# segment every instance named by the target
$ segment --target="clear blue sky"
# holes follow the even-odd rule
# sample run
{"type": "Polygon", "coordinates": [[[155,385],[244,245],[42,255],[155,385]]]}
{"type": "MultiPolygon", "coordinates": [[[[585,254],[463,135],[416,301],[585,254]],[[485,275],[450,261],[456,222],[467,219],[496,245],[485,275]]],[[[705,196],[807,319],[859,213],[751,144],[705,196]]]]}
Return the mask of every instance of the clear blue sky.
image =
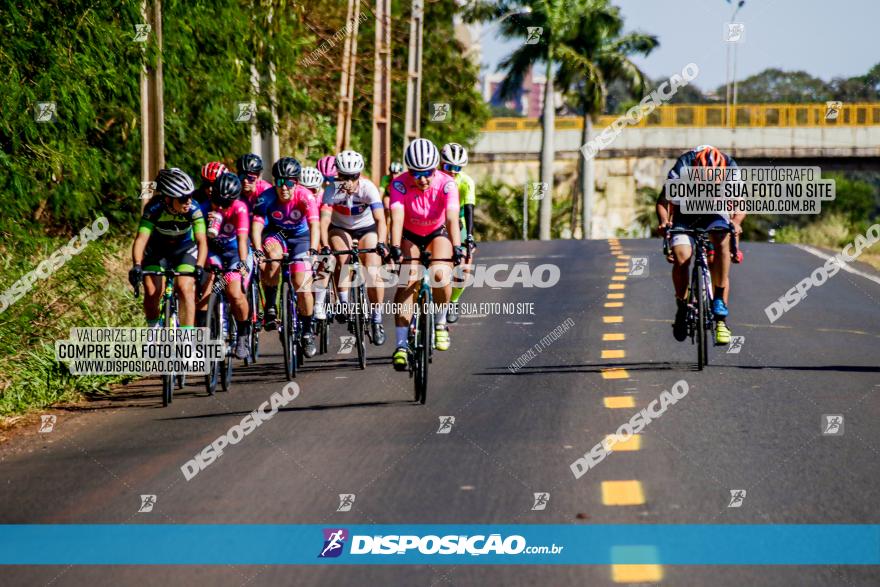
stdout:
{"type": "MultiPolygon", "coordinates": [[[[740,80],[770,67],[792,70],[803,70],[826,81],[832,77],[861,75],[880,60],[880,0],[747,0],[736,20],[746,25],[745,38],[738,48],[737,76],[740,80]]],[[[700,73],[694,83],[704,90],[713,89],[725,82],[725,45],[721,36],[734,8],[724,0],[614,0],[624,16],[626,31],[637,30],[656,35],[661,45],[650,56],[635,60],[651,78],[666,77],[681,70],[688,63],[693,61],[700,67],[700,73]]],[[[517,46],[517,41],[505,42],[495,36],[494,28],[483,29],[483,63],[493,72],[497,63],[517,46]]]]}

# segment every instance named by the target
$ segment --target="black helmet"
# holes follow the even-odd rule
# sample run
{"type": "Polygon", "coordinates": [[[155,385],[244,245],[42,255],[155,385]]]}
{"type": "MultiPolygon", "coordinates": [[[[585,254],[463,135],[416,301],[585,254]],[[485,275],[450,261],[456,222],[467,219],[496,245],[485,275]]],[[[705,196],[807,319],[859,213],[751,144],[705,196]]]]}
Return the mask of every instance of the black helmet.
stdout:
{"type": "Polygon", "coordinates": [[[156,192],[164,196],[174,199],[185,199],[190,197],[195,191],[195,187],[190,177],[184,172],[178,168],[166,168],[159,171],[156,178],[156,192]]]}
{"type": "Polygon", "coordinates": [[[299,180],[302,168],[301,164],[297,159],[290,157],[282,157],[273,165],[272,172],[273,177],[278,178],[291,179],[299,180]]]}
{"type": "Polygon", "coordinates": [[[225,207],[230,205],[239,197],[242,187],[239,178],[234,174],[227,172],[221,175],[213,182],[212,187],[211,201],[218,206],[225,207]]]}
{"type": "Polygon", "coordinates": [[[236,163],[237,173],[252,173],[259,174],[263,169],[263,162],[261,157],[253,153],[248,153],[239,157],[236,163]]]}

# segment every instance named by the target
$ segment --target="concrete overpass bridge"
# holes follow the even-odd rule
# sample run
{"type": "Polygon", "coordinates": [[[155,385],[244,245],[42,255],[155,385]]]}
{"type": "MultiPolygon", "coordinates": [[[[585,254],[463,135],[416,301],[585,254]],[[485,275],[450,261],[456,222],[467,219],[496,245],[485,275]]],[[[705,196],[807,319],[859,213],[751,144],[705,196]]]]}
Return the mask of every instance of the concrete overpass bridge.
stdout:
{"type": "MultiPolygon", "coordinates": [[[[595,161],[596,196],[593,208],[592,235],[597,238],[623,234],[639,234],[633,223],[640,205],[637,195],[640,188],[659,189],[674,158],[695,145],[710,144],[730,153],[743,165],[813,165],[828,171],[861,170],[880,171],[880,103],[843,104],[830,116],[825,104],[741,104],[735,108],[728,123],[724,104],[663,105],[634,125],[627,124],[616,138],[596,154],[595,161]]],[[[496,118],[489,121],[471,152],[470,170],[477,179],[491,177],[509,184],[525,184],[538,180],[541,139],[540,120],[532,118],[496,118]]],[[[556,120],[556,187],[553,198],[566,198],[576,191],[577,168],[582,142],[582,119],[562,117],[556,120]]],[[[599,116],[591,136],[596,136],[619,116],[599,116]]]]}

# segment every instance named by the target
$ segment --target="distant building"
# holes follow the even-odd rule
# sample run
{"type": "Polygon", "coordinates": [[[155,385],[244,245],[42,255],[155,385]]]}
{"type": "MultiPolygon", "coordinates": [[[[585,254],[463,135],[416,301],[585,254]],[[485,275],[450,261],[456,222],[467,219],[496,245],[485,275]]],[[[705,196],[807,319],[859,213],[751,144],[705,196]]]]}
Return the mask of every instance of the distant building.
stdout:
{"type": "Polygon", "coordinates": [[[544,88],[547,79],[543,76],[533,75],[530,69],[523,80],[521,87],[512,98],[503,101],[498,94],[499,87],[506,76],[502,73],[488,74],[483,79],[483,96],[485,101],[494,106],[506,107],[526,117],[536,118],[542,116],[544,88]]]}

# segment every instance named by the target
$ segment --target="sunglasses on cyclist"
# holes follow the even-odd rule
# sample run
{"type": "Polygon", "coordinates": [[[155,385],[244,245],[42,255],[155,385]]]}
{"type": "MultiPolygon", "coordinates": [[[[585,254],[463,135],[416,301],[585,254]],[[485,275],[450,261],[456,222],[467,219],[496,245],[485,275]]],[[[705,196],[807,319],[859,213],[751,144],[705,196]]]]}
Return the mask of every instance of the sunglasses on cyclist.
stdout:
{"type": "Polygon", "coordinates": [[[335,178],[339,181],[352,181],[356,180],[360,177],[360,173],[354,174],[347,174],[339,173],[335,178]]]}
{"type": "Polygon", "coordinates": [[[435,170],[431,169],[432,170],[418,171],[412,171],[411,173],[412,177],[417,178],[427,178],[432,176],[435,170]]]}
{"type": "Polygon", "coordinates": [[[275,178],[275,186],[278,187],[286,186],[290,189],[296,185],[296,180],[292,179],[284,178],[275,178]]]}
{"type": "Polygon", "coordinates": [[[444,170],[447,171],[457,173],[461,171],[462,167],[462,166],[458,165],[448,164],[444,164],[444,170]]]}
{"type": "Polygon", "coordinates": [[[254,182],[258,179],[259,175],[255,174],[247,173],[243,174],[240,174],[238,178],[242,181],[254,182]]]}

